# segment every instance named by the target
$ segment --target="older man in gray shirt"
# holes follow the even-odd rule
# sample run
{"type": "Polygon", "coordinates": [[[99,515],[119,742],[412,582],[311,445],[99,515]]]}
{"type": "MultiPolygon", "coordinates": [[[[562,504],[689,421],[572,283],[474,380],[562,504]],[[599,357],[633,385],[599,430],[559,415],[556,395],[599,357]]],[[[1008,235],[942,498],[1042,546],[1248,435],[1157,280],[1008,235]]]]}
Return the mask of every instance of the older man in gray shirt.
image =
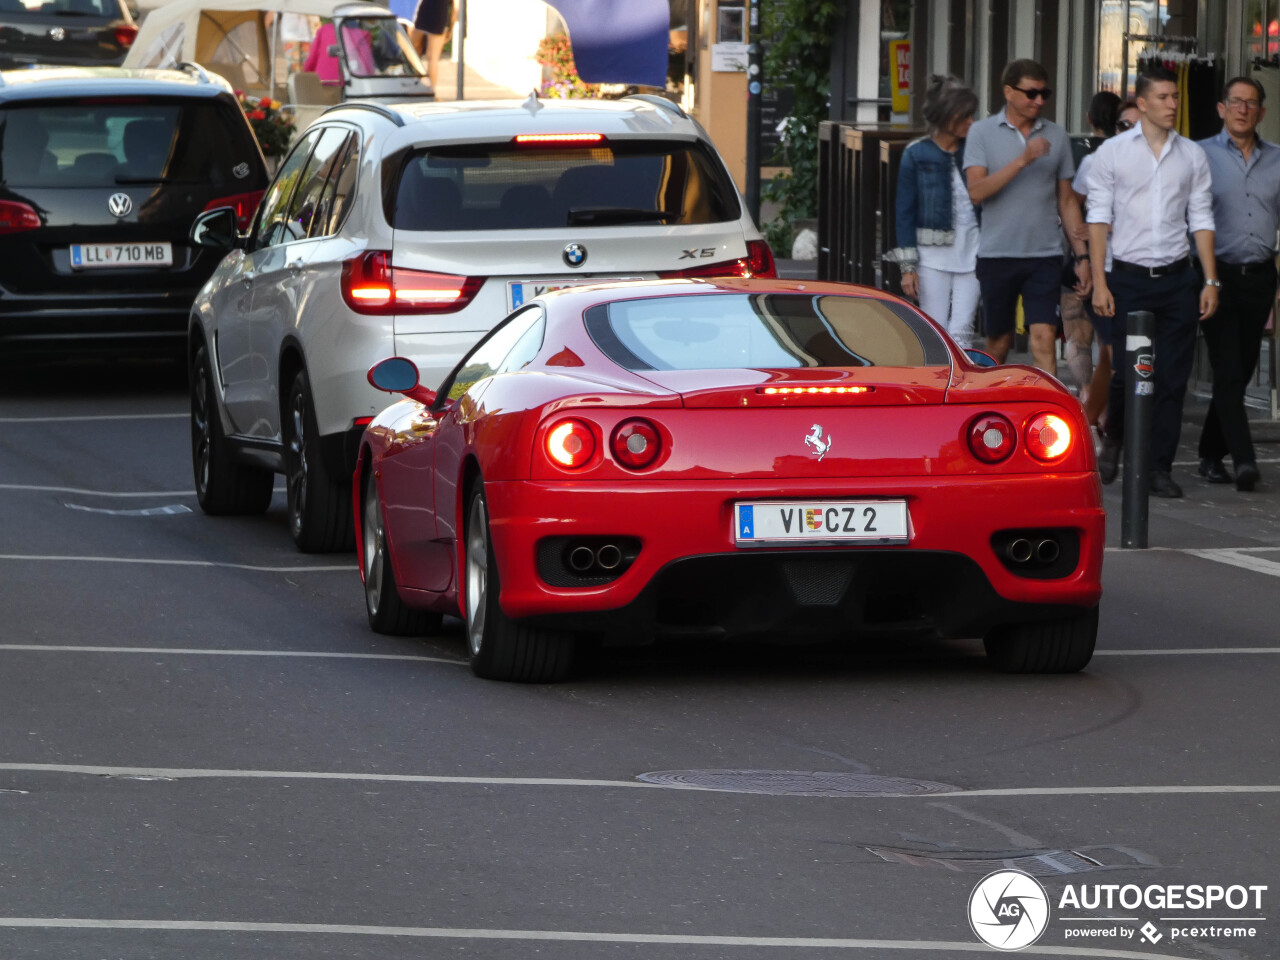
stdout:
{"type": "Polygon", "coordinates": [[[1059,313],[1062,261],[1062,223],[1076,253],[1079,292],[1087,294],[1091,286],[1080,205],[1070,185],[1075,171],[1069,140],[1060,126],[1039,116],[1052,92],[1047,87],[1048,72],[1034,60],[1015,60],[1006,66],[1002,78],[1006,109],[971,126],[966,142],[963,164],[971,199],[982,209],[977,273],[983,300],[988,350],[1000,363],[1005,360],[1013,339],[1017,301],[1021,295],[1034,362],[1049,373],[1056,373],[1055,343],[1061,323],[1059,313]]]}
{"type": "Polygon", "coordinates": [[[1265,112],[1263,86],[1253,79],[1238,77],[1227,82],[1218,110],[1225,127],[1217,136],[1200,142],[1211,168],[1217,268],[1221,284],[1218,312],[1201,324],[1213,372],[1212,401],[1199,439],[1200,474],[1211,483],[1231,483],[1233,478],[1222,462],[1229,452],[1235,465],[1234,482],[1240,491],[1252,490],[1260,478],[1244,404],[1245,388],[1258,362],[1262,334],[1276,297],[1275,247],[1280,217],[1280,146],[1263,141],[1255,132],[1265,112]]]}

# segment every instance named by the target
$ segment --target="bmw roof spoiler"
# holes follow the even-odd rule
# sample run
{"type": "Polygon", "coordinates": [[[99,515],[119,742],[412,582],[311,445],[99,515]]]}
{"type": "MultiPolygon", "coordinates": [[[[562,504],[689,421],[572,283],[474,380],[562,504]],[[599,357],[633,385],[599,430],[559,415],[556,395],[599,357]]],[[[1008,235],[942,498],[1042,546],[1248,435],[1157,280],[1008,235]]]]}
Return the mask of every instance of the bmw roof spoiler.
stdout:
{"type": "Polygon", "coordinates": [[[688,119],[687,114],[680,105],[662,96],[651,94],[641,94],[637,93],[621,98],[627,100],[640,100],[665,109],[673,113],[682,118],[688,119]]]}

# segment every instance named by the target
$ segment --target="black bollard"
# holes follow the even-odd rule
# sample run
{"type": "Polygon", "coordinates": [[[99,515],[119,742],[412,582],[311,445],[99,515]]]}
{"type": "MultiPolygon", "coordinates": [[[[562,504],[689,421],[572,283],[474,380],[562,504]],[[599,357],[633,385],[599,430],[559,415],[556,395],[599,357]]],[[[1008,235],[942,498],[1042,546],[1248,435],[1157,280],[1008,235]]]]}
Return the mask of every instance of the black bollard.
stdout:
{"type": "Polygon", "coordinates": [[[1124,472],[1122,498],[1122,548],[1148,548],[1148,510],[1151,468],[1151,438],[1154,402],[1154,314],[1148,310],[1128,313],[1126,320],[1124,440],[1124,472]]]}

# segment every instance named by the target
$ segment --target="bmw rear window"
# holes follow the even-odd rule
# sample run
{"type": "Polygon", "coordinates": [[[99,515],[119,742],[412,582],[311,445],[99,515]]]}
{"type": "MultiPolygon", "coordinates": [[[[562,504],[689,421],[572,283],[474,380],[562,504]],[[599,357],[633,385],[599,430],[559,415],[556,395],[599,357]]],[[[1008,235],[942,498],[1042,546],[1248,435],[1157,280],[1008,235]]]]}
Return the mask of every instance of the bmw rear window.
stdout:
{"type": "Polygon", "coordinates": [[[9,187],[110,186],[125,183],[177,182],[222,185],[255,182],[262,165],[248,129],[229,104],[143,98],[114,98],[101,100],[13,105],[0,110],[0,182],[9,187]]]}
{"type": "Polygon", "coordinates": [[[519,145],[512,143],[439,146],[413,152],[401,168],[393,208],[387,218],[397,229],[435,231],[538,229],[591,226],[705,224],[735,221],[741,216],[737,190],[717,157],[703,143],[684,141],[607,141],[590,145],[519,145]]]}
{"type": "Polygon", "coordinates": [[[18,13],[46,16],[53,15],[103,17],[114,19],[123,18],[118,0],[52,0],[43,3],[36,0],[22,0],[18,4],[8,3],[2,8],[5,16],[18,13]]]}
{"type": "Polygon", "coordinates": [[[950,366],[949,348],[934,328],[904,305],[872,298],[791,294],[708,294],[619,301],[590,308],[585,317],[588,330],[595,343],[614,361],[628,370],[675,370],[884,366],[901,367],[950,366]]]}

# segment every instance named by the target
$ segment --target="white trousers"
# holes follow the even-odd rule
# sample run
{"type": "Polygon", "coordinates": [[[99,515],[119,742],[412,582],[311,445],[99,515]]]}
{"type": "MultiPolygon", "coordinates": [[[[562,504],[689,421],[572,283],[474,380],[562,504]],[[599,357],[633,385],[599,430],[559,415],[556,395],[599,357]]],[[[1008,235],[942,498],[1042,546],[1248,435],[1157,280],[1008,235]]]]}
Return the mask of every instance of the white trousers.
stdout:
{"type": "Polygon", "coordinates": [[[975,332],[974,322],[980,297],[980,286],[975,272],[957,273],[933,269],[922,264],[918,266],[919,305],[922,311],[944,326],[955,341],[962,347],[971,347],[975,332]]]}

